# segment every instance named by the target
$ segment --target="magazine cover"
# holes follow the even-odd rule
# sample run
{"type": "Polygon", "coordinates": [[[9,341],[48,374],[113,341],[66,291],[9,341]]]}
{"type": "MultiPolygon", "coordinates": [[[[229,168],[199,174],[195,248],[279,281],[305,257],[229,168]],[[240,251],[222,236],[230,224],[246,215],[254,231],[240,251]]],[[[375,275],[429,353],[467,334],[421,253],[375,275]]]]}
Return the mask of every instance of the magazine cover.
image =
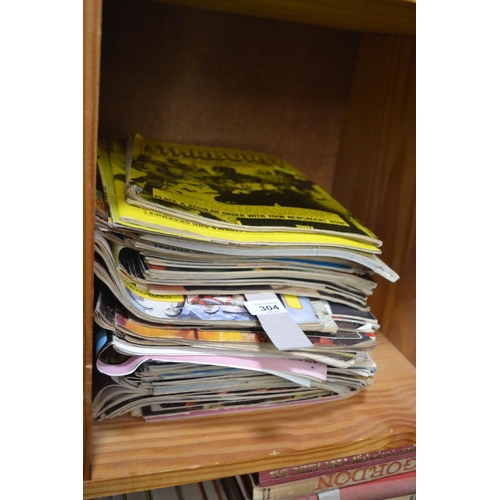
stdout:
{"type": "Polygon", "coordinates": [[[132,205],[126,193],[126,164],[124,148],[118,142],[100,140],[98,144],[98,167],[105,189],[110,215],[109,225],[113,228],[144,232],[164,236],[179,236],[205,242],[232,243],[236,245],[246,245],[250,244],[261,245],[325,245],[329,247],[355,250],[372,254],[381,254],[380,245],[373,242],[353,238],[351,234],[309,230],[296,231],[291,228],[279,230],[272,230],[260,228],[250,232],[248,226],[234,225],[230,227],[220,227],[213,224],[213,219],[209,222],[205,219],[192,220],[180,217],[180,212],[174,214],[159,211],[157,206],[148,208],[132,205]]]}
{"type": "Polygon", "coordinates": [[[276,157],[262,153],[223,148],[218,148],[148,140],[136,133],[127,143],[126,167],[126,198],[129,203],[209,225],[249,230],[324,231],[371,243],[377,246],[382,244],[373,233],[364,226],[345,208],[319,186],[315,184],[288,162],[276,157]]]}
{"type": "Polygon", "coordinates": [[[376,255],[381,253],[380,247],[344,236],[321,232],[273,231],[245,231],[241,225],[239,230],[205,225],[171,216],[160,212],[131,205],[126,201],[125,186],[125,154],[123,148],[118,142],[100,140],[98,146],[98,157],[97,162],[109,211],[107,227],[102,229],[111,236],[128,240],[128,245],[134,248],[163,253],[165,247],[179,246],[180,240],[184,249],[220,255],[258,256],[267,258],[280,256],[307,258],[326,257],[350,262],[357,266],[362,266],[382,276],[392,282],[397,281],[400,277],[376,255]]]}

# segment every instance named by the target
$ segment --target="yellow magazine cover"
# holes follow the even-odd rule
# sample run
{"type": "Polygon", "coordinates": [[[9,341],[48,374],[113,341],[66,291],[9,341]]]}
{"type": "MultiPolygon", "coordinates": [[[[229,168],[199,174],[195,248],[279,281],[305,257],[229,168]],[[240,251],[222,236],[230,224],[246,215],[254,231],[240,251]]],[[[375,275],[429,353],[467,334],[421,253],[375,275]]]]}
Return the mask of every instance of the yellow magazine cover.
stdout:
{"type": "Polygon", "coordinates": [[[110,209],[111,224],[137,231],[148,232],[161,235],[180,236],[205,241],[210,241],[239,244],[274,245],[323,245],[349,249],[378,255],[382,252],[379,247],[369,243],[351,239],[347,236],[338,236],[331,234],[282,231],[248,231],[240,229],[231,229],[204,225],[197,222],[185,220],[153,210],[142,208],[128,203],[125,191],[125,149],[116,141],[99,141],[98,150],[98,164],[103,182],[106,186],[107,200],[111,204],[110,209]]]}
{"type": "Polygon", "coordinates": [[[158,247],[171,241],[182,242],[182,246],[204,252],[212,252],[215,244],[217,254],[252,252],[261,252],[275,254],[277,250],[281,256],[291,255],[325,256],[340,258],[361,264],[392,282],[398,280],[399,276],[376,255],[382,252],[380,247],[355,239],[318,232],[250,231],[203,225],[197,222],[185,220],[153,210],[132,205],[126,200],[125,161],[125,149],[119,142],[100,140],[98,144],[98,154],[97,161],[109,209],[109,229],[127,233],[129,235],[135,234],[135,244],[144,247],[158,247]]]}
{"type": "Polygon", "coordinates": [[[332,234],[380,246],[380,240],[337,201],[288,162],[267,154],[233,149],[199,146],[149,140],[137,134],[128,139],[126,162],[126,201],[131,204],[204,225],[248,231],[267,232],[299,232],[332,234]]]}

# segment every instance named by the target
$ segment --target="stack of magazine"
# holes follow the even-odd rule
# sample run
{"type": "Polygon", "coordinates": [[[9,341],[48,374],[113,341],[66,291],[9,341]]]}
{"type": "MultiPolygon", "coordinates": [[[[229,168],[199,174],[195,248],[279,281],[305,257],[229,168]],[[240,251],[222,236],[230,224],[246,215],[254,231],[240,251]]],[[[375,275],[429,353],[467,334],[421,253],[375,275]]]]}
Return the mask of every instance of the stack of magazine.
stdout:
{"type": "Polygon", "coordinates": [[[95,224],[95,248],[96,304],[94,314],[96,328],[93,418],[101,420],[127,414],[154,421],[200,415],[337,400],[351,397],[374,382],[376,366],[372,358],[379,326],[367,303],[376,286],[377,276],[395,282],[399,276],[380,259],[382,242],[332,197],[286,161],[263,153],[147,140],[138,133],[123,143],[101,140],[98,145],[95,224]]]}

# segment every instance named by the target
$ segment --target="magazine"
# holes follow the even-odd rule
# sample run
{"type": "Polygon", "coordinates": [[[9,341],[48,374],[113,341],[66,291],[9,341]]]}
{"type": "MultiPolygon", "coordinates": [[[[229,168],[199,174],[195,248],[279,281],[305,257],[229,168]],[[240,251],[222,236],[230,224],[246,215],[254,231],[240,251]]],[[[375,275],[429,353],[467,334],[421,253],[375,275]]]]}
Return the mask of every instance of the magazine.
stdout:
{"type": "Polygon", "coordinates": [[[253,153],[235,166],[235,158],[244,152],[227,152],[225,164],[211,149],[204,161],[197,146],[173,148],[179,164],[168,161],[169,179],[161,171],[166,158],[158,159],[151,143],[136,135],[127,151],[116,141],[99,141],[98,153],[99,193],[96,210],[94,275],[97,286],[94,319],[96,327],[92,417],[99,420],[130,414],[150,422],[203,415],[339,400],[351,397],[374,382],[377,367],[371,356],[377,344],[378,323],[366,303],[376,287],[375,274],[395,282],[399,276],[379,258],[381,242],[344,209],[287,163],[253,153]],[[249,198],[242,187],[253,181],[261,183],[261,188],[253,187],[249,198]],[[150,145],[134,152],[134,142],[150,145]],[[264,190],[276,196],[271,204],[264,190]],[[283,175],[290,181],[285,187],[281,184],[283,175]],[[260,174],[260,181],[248,178],[260,174]]]}
{"type": "Polygon", "coordinates": [[[236,245],[283,245],[288,246],[303,245],[309,248],[319,246],[359,251],[369,254],[381,254],[380,248],[374,244],[353,239],[348,236],[343,236],[318,232],[280,231],[249,231],[244,228],[237,229],[217,227],[212,224],[202,224],[153,210],[135,206],[128,203],[126,196],[125,171],[125,157],[123,149],[119,143],[110,141],[99,141],[98,148],[98,167],[107,196],[107,200],[110,205],[110,228],[143,232],[154,235],[189,238],[199,241],[222,243],[230,243],[236,245]]]}
{"type": "Polygon", "coordinates": [[[212,259],[205,262],[201,259],[189,265],[182,262],[155,258],[140,253],[136,250],[121,246],[112,241],[108,243],[113,250],[118,272],[124,280],[134,283],[137,288],[155,295],[180,294],[223,294],[248,293],[273,290],[286,294],[301,295],[338,300],[345,304],[367,309],[367,297],[373,293],[376,283],[370,276],[361,276],[325,268],[315,269],[310,266],[293,265],[290,261],[277,265],[255,262],[250,266],[238,260],[227,261],[225,266],[216,266],[212,268],[212,259]]]}
{"type": "MultiPolygon", "coordinates": [[[[144,345],[194,345],[206,347],[215,346],[238,349],[255,350],[255,344],[261,344],[260,350],[269,348],[272,352],[275,348],[263,329],[243,329],[239,328],[225,329],[214,329],[208,324],[204,327],[180,327],[176,325],[164,325],[144,321],[136,317],[121,305],[110,292],[107,287],[103,286],[98,293],[94,315],[95,322],[104,329],[115,332],[118,336],[132,343],[144,345]]],[[[354,329],[351,323],[347,323],[347,328],[321,332],[317,331],[307,332],[307,336],[312,345],[309,350],[320,352],[324,351],[363,350],[373,350],[377,344],[374,333],[354,329]]]]}
{"type": "Polygon", "coordinates": [[[208,281],[220,281],[242,282],[260,278],[272,281],[287,279],[291,282],[321,282],[345,291],[362,295],[371,295],[376,286],[376,282],[367,270],[356,273],[322,265],[304,264],[299,260],[287,259],[238,259],[226,260],[222,263],[217,263],[210,259],[205,261],[199,257],[196,262],[180,261],[166,257],[161,258],[145,255],[131,249],[127,249],[121,253],[128,253],[119,261],[138,278],[152,282],[173,282],[177,281],[198,283],[208,281]]]}
{"type": "Polygon", "coordinates": [[[205,355],[210,356],[219,355],[244,357],[248,356],[296,359],[313,361],[338,368],[347,368],[356,365],[365,369],[367,361],[371,371],[373,367],[370,357],[370,351],[374,350],[359,348],[355,345],[346,345],[340,342],[318,349],[313,348],[291,351],[281,351],[269,343],[253,343],[246,344],[234,342],[229,343],[201,342],[193,342],[183,344],[179,342],[158,342],[154,340],[142,341],[130,336],[124,338],[114,332],[111,337],[112,348],[119,353],[130,357],[137,356],[192,355],[205,355]]]}
{"type": "MultiPolygon", "coordinates": [[[[270,386],[273,380],[273,375],[261,375],[260,386],[241,394],[240,390],[228,391],[225,387],[221,389],[204,390],[186,395],[153,395],[148,391],[141,391],[127,384],[123,378],[113,378],[102,375],[107,381],[100,383],[105,386],[94,396],[92,407],[92,418],[100,421],[128,414],[151,422],[190,417],[263,409],[268,409],[272,407],[289,406],[308,403],[335,401],[354,396],[360,389],[353,388],[347,392],[337,393],[325,390],[304,388],[290,382],[286,386],[286,381],[282,382],[280,387],[274,388],[270,386]]],[[[244,378],[243,385],[247,382],[244,378]]]]}
{"type": "MultiPolygon", "coordinates": [[[[243,294],[224,296],[192,295],[164,295],[152,294],[140,289],[132,282],[119,275],[114,264],[113,253],[116,257],[117,248],[112,249],[106,240],[96,233],[95,239],[96,245],[96,253],[94,261],[94,267],[95,273],[100,280],[105,283],[122,304],[135,315],[148,321],[170,324],[204,325],[208,323],[214,327],[255,327],[259,325],[259,321],[255,315],[249,312],[246,305],[248,301],[243,294]]],[[[297,324],[304,330],[322,330],[324,325],[317,316],[308,298],[295,296],[281,295],[281,301],[285,309],[297,324]]]]}
{"type": "Polygon", "coordinates": [[[319,259],[326,261],[341,261],[348,262],[350,266],[360,266],[368,272],[374,272],[392,282],[398,281],[399,276],[381,260],[378,256],[374,254],[332,245],[315,244],[307,241],[292,243],[288,242],[266,243],[259,241],[245,243],[226,240],[211,241],[207,238],[205,239],[189,237],[182,238],[173,234],[155,234],[147,231],[141,234],[124,231],[123,240],[127,246],[142,251],[147,251],[152,255],[162,256],[171,252],[174,247],[181,247],[186,250],[208,255],[212,255],[214,260],[237,256],[238,257],[270,258],[319,259]]]}
{"type": "Polygon", "coordinates": [[[138,133],[127,140],[126,157],[126,199],[130,204],[206,225],[248,231],[294,231],[335,234],[381,246],[381,242],[346,209],[321,188],[286,161],[264,153],[147,140],[138,133]]]}
{"type": "Polygon", "coordinates": [[[179,359],[178,363],[161,360],[142,360],[129,375],[107,375],[99,371],[96,377],[95,392],[92,407],[93,418],[100,420],[130,413],[134,416],[142,417],[148,421],[154,421],[225,412],[237,411],[303,403],[344,399],[357,393],[362,387],[373,383],[373,377],[368,376],[360,383],[361,377],[348,377],[345,373],[339,375],[333,370],[328,369],[325,374],[325,380],[311,378],[311,387],[302,386],[282,373],[278,375],[275,369],[269,371],[199,363],[186,363],[179,359]]]}
{"type": "Polygon", "coordinates": [[[221,255],[257,256],[268,257],[295,257],[310,259],[324,256],[323,261],[338,262],[374,272],[391,281],[395,281],[400,277],[378,257],[380,249],[372,245],[345,238],[322,234],[309,234],[278,232],[257,233],[202,226],[195,223],[178,220],[167,215],[133,206],[127,203],[125,196],[125,172],[123,148],[116,142],[99,141],[98,167],[108,207],[109,216],[106,229],[100,224],[95,226],[109,237],[121,241],[130,247],[155,253],[160,256],[170,246],[181,246],[186,249],[214,255],[220,259],[221,255]]]}

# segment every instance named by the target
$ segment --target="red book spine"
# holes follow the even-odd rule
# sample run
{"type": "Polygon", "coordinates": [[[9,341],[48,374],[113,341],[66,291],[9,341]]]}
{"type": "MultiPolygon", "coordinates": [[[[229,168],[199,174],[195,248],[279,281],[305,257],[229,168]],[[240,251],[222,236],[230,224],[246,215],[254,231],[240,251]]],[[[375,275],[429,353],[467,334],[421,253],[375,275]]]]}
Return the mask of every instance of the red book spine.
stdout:
{"type": "Polygon", "coordinates": [[[296,498],[316,493],[322,498],[327,494],[333,499],[338,500],[338,492],[330,490],[340,489],[357,484],[372,482],[379,479],[391,476],[402,474],[416,470],[416,458],[403,458],[380,464],[372,464],[366,465],[346,471],[340,471],[315,477],[311,477],[279,484],[275,484],[270,486],[261,486],[256,484],[257,476],[249,475],[250,479],[254,478],[252,489],[253,493],[253,500],[283,500],[296,498]]]}
{"type": "MultiPolygon", "coordinates": [[[[383,500],[391,498],[403,497],[412,495],[416,493],[416,471],[412,471],[405,473],[387,477],[367,482],[344,487],[332,491],[332,499],[343,500],[383,500]]],[[[293,500],[318,500],[318,494],[311,494],[309,495],[294,498],[293,500]]]]}
{"type": "Polygon", "coordinates": [[[416,444],[413,445],[384,449],[371,452],[337,458],[306,464],[279,469],[262,471],[258,473],[258,482],[260,486],[270,486],[287,482],[339,472],[346,471],[368,465],[374,465],[387,463],[396,459],[412,458],[416,458],[416,444]]]}

